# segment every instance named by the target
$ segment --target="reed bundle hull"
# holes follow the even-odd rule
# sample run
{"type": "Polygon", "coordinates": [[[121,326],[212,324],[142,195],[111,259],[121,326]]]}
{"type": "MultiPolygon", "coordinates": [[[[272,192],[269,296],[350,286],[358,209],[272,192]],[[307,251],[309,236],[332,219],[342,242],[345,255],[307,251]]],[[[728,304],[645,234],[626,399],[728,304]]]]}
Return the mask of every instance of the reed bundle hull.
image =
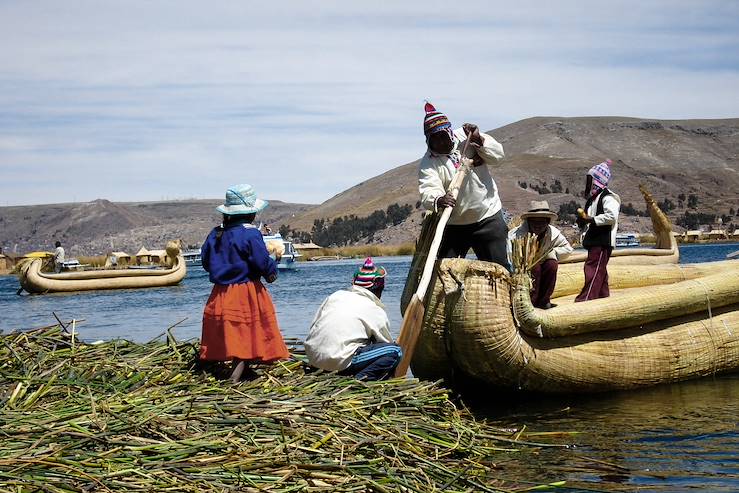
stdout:
{"type": "Polygon", "coordinates": [[[60,273],[46,273],[41,271],[43,259],[34,259],[21,268],[19,274],[19,280],[22,288],[31,293],[72,292],[89,290],[130,289],[169,286],[179,284],[186,275],[186,264],[181,254],[175,258],[173,267],[165,269],[109,269],[89,271],[60,273]]]}
{"type": "Polygon", "coordinates": [[[467,377],[493,385],[513,389],[542,392],[593,392],[634,388],[707,376],[739,370],[739,290],[730,284],[733,278],[739,279],[739,264],[734,261],[673,267],[682,270],[685,277],[695,277],[661,287],[664,291],[656,300],[649,297],[656,288],[648,285],[611,293],[613,297],[561,307],[570,311],[571,323],[558,319],[558,335],[546,334],[538,335],[532,323],[543,323],[545,312],[555,313],[560,307],[545,311],[522,305],[520,298],[528,296],[527,280],[513,279],[504,268],[492,263],[461,259],[444,259],[438,263],[438,274],[432,291],[426,300],[427,313],[411,366],[414,375],[423,378],[467,377]],[[670,295],[685,292],[685,282],[704,286],[706,290],[694,289],[692,309],[684,309],[677,316],[659,308],[669,301],[670,295]],[[645,323],[634,322],[634,315],[622,307],[624,299],[647,306],[645,323]],[[595,324],[576,333],[567,330],[581,319],[600,317],[604,320],[602,327],[595,324]],[[528,315],[528,320],[518,320],[517,314],[528,315]]]}

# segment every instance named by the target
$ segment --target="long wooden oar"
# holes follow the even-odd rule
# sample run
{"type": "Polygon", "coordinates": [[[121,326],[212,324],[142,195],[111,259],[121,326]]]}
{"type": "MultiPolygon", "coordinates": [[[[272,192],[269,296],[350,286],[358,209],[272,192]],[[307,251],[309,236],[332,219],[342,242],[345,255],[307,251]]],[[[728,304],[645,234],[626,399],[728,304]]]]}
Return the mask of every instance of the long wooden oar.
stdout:
{"type": "MultiPolygon", "coordinates": [[[[425,313],[424,299],[432,277],[433,269],[443,236],[444,229],[453,210],[453,207],[445,207],[442,212],[436,227],[429,249],[419,283],[406,308],[397,342],[402,348],[403,356],[401,361],[396,369],[395,376],[400,377],[405,376],[408,370],[422,325],[425,313]]],[[[455,174],[448,191],[456,199],[463,184],[471,168],[471,160],[465,157],[470,138],[468,135],[462,154],[462,164],[455,174]]]]}

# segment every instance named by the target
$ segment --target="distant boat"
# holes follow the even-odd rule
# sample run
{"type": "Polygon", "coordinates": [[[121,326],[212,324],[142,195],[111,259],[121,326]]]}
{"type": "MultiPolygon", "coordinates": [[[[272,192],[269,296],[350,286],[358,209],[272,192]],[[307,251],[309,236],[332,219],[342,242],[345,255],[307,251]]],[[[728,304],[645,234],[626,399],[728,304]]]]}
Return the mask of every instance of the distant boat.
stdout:
{"type": "Polygon", "coordinates": [[[278,262],[277,266],[279,270],[292,269],[296,268],[295,261],[302,256],[293,245],[293,242],[285,239],[278,233],[274,234],[262,235],[266,245],[267,241],[282,241],[284,246],[284,252],[278,262]]]}
{"type": "Polygon", "coordinates": [[[127,289],[169,286],[179,284],[186,275],[186,265],[179,249],[178,243],[167,244],[167,254],[172,260],[172,267],[148,266],[131,266],[127,268],[99,269],[86,271],[82,270],[57,273],[42,272],[42,267],[46,259],[39,257],[26,258],[19,270],[19,280],[21,287],[30,293],[71,292],[89,290],[118,289],[127,289]]]}
{"type": "Polygon", "coordinates": [[[338,260],[351,259],[352,257],[347,256],[333,255],[329,255],[327,256],[314,256],[308,259],[308,260],[313,261],[319,261],[338,260]]]}
{"type": "Polygon", "coordinates": [[[202,265],[201,254],[201,250],[188,250],[182,253],[186,264],[189,265],[202,265]]]}
{"type": "Polygon", "coordinates": [[[621,234],[616,234],[616,247],[636,247],[640,246],[640,241],[636,234],[632,233],[625,233],[621,234]]]}

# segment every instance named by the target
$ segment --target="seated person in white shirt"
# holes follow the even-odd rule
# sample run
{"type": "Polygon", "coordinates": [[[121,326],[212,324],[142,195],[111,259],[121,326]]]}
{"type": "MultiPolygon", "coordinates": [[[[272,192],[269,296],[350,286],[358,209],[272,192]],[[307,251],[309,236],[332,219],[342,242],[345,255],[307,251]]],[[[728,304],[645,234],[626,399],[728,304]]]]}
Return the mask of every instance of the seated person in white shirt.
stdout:
{"type": "Polygon", "coordinates": [[[355,272],[352,285],[349,289],[337,291],[324,300],[313,319],[305,345],[306,352],[310,365],[324,370],[337,371],[344,375],[353,375],[360,380],[383,380],[391,377],[402,357],[401,347],[393,342],[389,330],[389,319],[380,298],[384,287],[386,271],[382,266],[375,266],[371,258],[367,258],[362,267],[355,272]]]}
{"type": "Polygon", "coordinates": [[[544,309],[548,309],[555,306],[550,300],[555,287],[557,278],[558,262],[568,256],[574,250],[560,230],[550,224],[558,215],[549,209],[548,201],[532,201],[529,211],[521,215],[522,224],[509,232],[509,240],[525,237],[529,232],[537,235],[538,240],[543,249],[550,250],[544,259],[532,268],[531,273],[533,284],[531,299],[533,306],[544,309]]]}

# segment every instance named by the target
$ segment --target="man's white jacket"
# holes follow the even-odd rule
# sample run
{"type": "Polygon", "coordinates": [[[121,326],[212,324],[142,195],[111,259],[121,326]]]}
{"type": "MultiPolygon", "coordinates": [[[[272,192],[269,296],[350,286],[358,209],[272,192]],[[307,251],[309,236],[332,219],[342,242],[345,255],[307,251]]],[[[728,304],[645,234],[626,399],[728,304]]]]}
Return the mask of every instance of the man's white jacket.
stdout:
{"type": "MultiPolygon", "coordinates": [[[[544,237],[543,249],[549,251],[543,260],[553,259],[559,262],[567,257],[573,252],[573,248],[569,242],[560,230],[551,224],[548,225],[549,231],[544,237]]],[[[530,232],[528,226],[528,222],[524,219],[521,225],[511,230],[508,235],[509,243],[509,257],[511,252],[510,242],[515,239],[525,238],[530,232]]]]}
{"type": "Polygon", "coordinates": [[[325,299],[315,315],[305,342],[305,348],[310,364],[321,369],[333,371],[346,369],[350,364],[355,351],[371,342],[393,342],[390,333],[390,323],[384,306],[378,298],[367,289],[353,285],[348,289],[335,292],[325,299]]]}
{"type": "MultiPolygon", "coordinates": [[[[467,151],[468,157],[476,152],[484,161],[484,165],[473,167],[459,193],[456,205],[447,224],[458,225],[473,224],[496,214],[502,207],[496,184],[491,175],[487,165],[495,164],[504,157],[503,146],[490,136],[481,132],[484,143],[477,151],[470,146],[467,151]]],[[[422,205],[429,210],[436,210],[436,200],[445,194],[457,170],[454,165],[454,160],[460,160],[464,142],[467,138],[463,128],[454,130],[455,147],[450,155],[438,155],[428,150],[421,160],[419,170],[419,189],[422,205]]]]}

